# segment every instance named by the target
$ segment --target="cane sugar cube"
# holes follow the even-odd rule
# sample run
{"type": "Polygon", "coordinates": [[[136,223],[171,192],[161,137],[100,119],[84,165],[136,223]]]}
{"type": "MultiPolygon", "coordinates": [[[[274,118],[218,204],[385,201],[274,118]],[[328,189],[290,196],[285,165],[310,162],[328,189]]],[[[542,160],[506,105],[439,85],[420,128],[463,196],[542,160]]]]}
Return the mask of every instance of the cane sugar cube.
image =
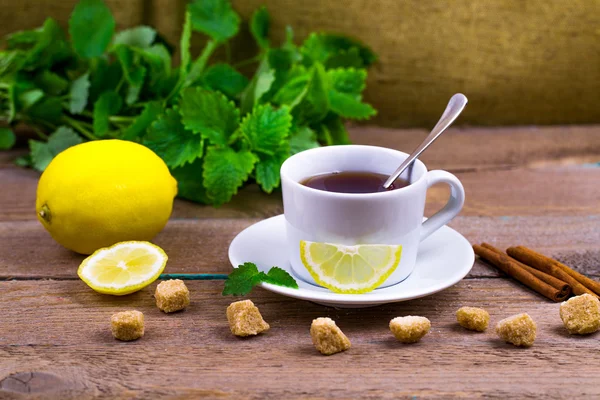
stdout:
{"type": "Polygon", "coordinates": [[[227,309],[227,317],[230,327],[231,332],[235,335],[245,337],[245,336],[256,335],[269,329],[270,327],[268,323],[264,321],[258,309],[251,300],[244,300],[231,303],[227,309]]]}
{"type": "Polygon", "coordinates": [[[501,339],[516,346],[521,346],[528,347],[533,345],[536,337],[536,325],[532,318],[526,313],[513,315],[498,322],[496,326],[496,333],[501,339]]]}
{"type": "Polygon", "coordinates": [[[396,317],[390,321],[389,326],[391,331],[397,340],[403,343],[413,343],[417,342],[429,332],[431,328],[431,324],[428,318],[417,316],[407,316],[403,317],[396,317]]]}
{"type": "Polygon", "coordinates": [[[486,330],[488,326],[490,318],[489,313],[485,310],[481,308],[471,307],[461,307],[456,313],[457,322],[463,327],[469,330],[477,331],[482,332],[486,330]]]}
{"type": "Polygon", "coordinates": [[[190,296],[189,291],[184,282],[178,278],[173,280],[166,280],[157,285],[155,293],[156,304],[159,309],[166,313],[170,313],[185,309],[190,303],[190,296]]]}
{"type": "Polygon", "coordinates": [[[143,313],[133,310],[135,311],[126,311],[113,314],[111,318],[111,328],[113,336],[117,339],[123,341],[132,341],[141,338],[144,334],[144,318],[143,313]]]}
{"type": "Polygon", "coordinates": [[[562,303],[560,307],[560,316],[564,325],[570,334],[589,334],[600,330],[600,301],[595,297],[589,294],[584,294],[572,298],[562,303]]]}
{"type": "Polygon", "coordinates": [[[352,346],[350,341],[332,319],[325,317],[321,317],[312,321],[310,332],[313,343],[316,349],[321,353],[325,355],[330,355],[347,350],[352,346]]]}

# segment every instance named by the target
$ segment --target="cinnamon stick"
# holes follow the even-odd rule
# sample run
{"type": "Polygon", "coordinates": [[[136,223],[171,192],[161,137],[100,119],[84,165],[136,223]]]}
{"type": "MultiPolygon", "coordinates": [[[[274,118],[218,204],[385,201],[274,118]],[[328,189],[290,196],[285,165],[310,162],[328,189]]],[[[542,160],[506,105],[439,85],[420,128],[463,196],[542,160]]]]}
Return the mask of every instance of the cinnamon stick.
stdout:
{"type": "Polygon", "coordinates": [[[487,261],[511,277],[517,280],[538,293],[556,302],[562,301],[567,297],[559,290],[544,282],[512,261],[508,256],[503,253],[499,253],[484,247],[477,245],[473,245],[473,248],[476,254],[481,258],[487,261]]]}
{"type": "Polygon", "coordinates": [[[524,246],[517,246],[517,248],[523,251],[527,251],[538,256],[540,259],[544,260],[547,264],[553,263],[560,268],[565,272],[575,279],[584,286],[594,292],[595,294],[600,295],[600,283],[591,279],[554,259],[543,255],[535,251],[524,246]]]}
{"type": "MultiPolygon", "coordinates": [[[[528,272],[535,276],[539,279],[548,284],[561,291],[565,298],[566,298],[570,295],[572,290],[569,284],[551,275],[545,273],[529,266],[507,255],[506,256],[508,257],[515,263],[528,272]]],[[[484,242],[481,246],[488,249],[500,254],[505,254],[503,251],[497,248],[490,244],[484,242]]]]}
{"type": "Polygon", "coordinates": [[[552,262],[546,262],[545,258],[539,257],[539,254],[531,250],[521,246],[517,247],[511,247],[507,249],[508,255],[532,267],[542,271],[566,282],[570,285],[574,294],[579,295],[587,293],[596,297],[599,297],[597,295],[559,267],[552,262]]]}

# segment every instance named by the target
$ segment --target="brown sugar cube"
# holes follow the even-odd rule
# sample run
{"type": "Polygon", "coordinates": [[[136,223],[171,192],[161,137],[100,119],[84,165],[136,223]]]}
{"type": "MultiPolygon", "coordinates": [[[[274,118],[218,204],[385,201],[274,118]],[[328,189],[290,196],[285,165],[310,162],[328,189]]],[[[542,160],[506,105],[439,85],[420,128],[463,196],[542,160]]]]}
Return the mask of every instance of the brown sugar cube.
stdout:
{"type": "Polygon", "coordinates": [[[589,334],[600,330],[600,301],[595,297],[587,293],[582,295],[574,297],[562,303],[560,307],[560,316],[566,329],[571,334],[589,334]]]}
{"type": "Polygon", "coordinates": [[[536,325],[532,318],[526,313],[513,315],[498,322],[496,326],[496,332],[499,337],[506,342],[513,344],[516,346],[523,346],[528,347],[534,344],[536,336],[536,325]]]}
{"type": "Polygon", "coordinates": [[[488,326],[490,318],[489,313],[485,310],[481,308],[472,307],[468,307],[464,306],[457,310],[456,314],[457,322],[463,327],[469,330],[477,331],[482,332],[486,330],[488,326]]]}
{"type": "Polygon", "coordinates": [[[316,349],[321,353],[325,355],[330,355],[347,350],[351,347],[351,342],[344,334],[332,319],[325,317],[321,317],[312,321],[310,332],[313,343],[316,349]]]}
{"type": "Polygon", "coordinates": [[[190,295],[188,289],[182,280],[178,279],[162,281],[156,288],[155,294],[156,304],[159,309],[166,313],[170,313],[184,309],[190,304],[190,295]]]}
{"type": "Polygon", "coordinates": [[[126,341],[132,341],[141,338],[144,334],[144,318],[143,313],[133,310],[135,311],[126,311],[113,314],[111,318],[111,330],[114,337],[119,340],[126,341]]]}
{"type": "Polygon", "coordinates": [[[389,326],[391,331],[398,341],[405,343],[413,343],[417,342],[429,332],[431,328],[431,324],[428,318],[417,316],[407,316],[403,317],[396,317],[390,321],[389,326]]]}
{"type": "Polygon", "coordinates": [[[227,319],[228,319],[231,331],[234,335],[243,337],[252,335],[256,335],[269,329],[270,327],[268,323],[264,321],[258,309],[251,300],[244,300],[231,303],[227,309],[227,319]]]}

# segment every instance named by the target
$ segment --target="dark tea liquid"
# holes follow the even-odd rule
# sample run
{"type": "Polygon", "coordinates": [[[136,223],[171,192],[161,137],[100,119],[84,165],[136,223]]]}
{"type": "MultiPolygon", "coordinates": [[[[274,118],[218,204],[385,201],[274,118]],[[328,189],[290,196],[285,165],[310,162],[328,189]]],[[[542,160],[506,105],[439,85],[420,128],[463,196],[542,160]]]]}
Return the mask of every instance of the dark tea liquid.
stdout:
{"type": "Polygon", "coordinates": [[[386,190],[383,185],[389,176],[377,173],[367,172],[349,172],[339,172],[317,175],[309,178],[301,182],[305,186],[320,190],[331,192],[346,193],[370,193],[383,192],[398,189],[409,185],[408,181],[399,178],[386,190]]]}

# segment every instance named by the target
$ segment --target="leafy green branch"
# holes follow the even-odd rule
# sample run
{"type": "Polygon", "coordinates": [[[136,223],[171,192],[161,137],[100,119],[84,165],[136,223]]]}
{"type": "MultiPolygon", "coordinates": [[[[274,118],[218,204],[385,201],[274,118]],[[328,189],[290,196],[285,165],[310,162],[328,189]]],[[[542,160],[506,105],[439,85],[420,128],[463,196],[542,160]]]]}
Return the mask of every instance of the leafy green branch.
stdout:
{"type": "MultiPolygon", "coordinates": [[[[269,39],[270,17],[265,7],[257,9],[248,24],[259,50],[256,56],[234,65],[211,61],[217,49],[223,46],[230,55],[229,40],[239,32],[241,19],[227,0],[195,0],[188,4],[179,46],[181,55],[177,68],[173,66],[173,48],[151,27],[139,26],[115,33],[115,21],[110,10],[102,0],[81,0],[74,9],[69,22],[69,38],[51,17],[39,29],[16,32],[5,37],[5,49],[0,52],[0,120],[11,126],[23,122],[39,133],[40,140],[30,140],[31,155],[18,160],[18,164],[43,170],[60,151],[86,140],[119,139],[142,143],[157,153],[169,167],[179,184],[179,196],[197,202],[218,205],[228,202],[245,183],[254,181],[269,194],[280,185],[278,168],[292,154],[318,146],[350,143],[343,120],[371,118],[377,112],[361,99],[367,76],[366,70],[376,59],[374,53],[359,41],[336,34],[312,33],[298,46],[294,41],[292,27],[286,27],[286,40],[277,46],[269,39]],[[195,57],[191,55],[190,44],[194,32],[208,36],[205,48],[195,57]],[[249,80],[237,68],[256,63],[256,72],[249,80]]],[[[3,127],[0,131],[0,149],[10,148],[15,142],[15,134],[3,127]]]]}

